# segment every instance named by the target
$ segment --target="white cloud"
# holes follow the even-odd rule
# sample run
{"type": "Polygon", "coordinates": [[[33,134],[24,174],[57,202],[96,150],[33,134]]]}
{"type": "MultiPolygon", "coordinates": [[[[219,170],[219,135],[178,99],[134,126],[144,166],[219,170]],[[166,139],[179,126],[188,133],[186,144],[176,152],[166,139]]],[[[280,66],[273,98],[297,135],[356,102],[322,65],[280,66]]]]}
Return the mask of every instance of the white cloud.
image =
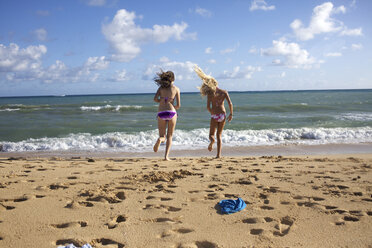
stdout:
{"type": "Polygon", "coordinates": [[[111,77],[111,81],[120,82],[126,81],[129,80],[128,74],[126,70],[124,69],[123,69],[119,71],[116,71],[116,73],[112,79],[111,77]]]}
{"type": "Polygon", "coordinates": [[[242,68],[239,66],[235,66],[231,72],[226,70],[221,74],[217,77],[223,79],[251,79],[254,72],[258,72],[261,71],[261,67],[259,67],[247,66],[242,68]]]}
{"type": "Polygon", "coordinates": [[[363,45],[361,44],[352,44],[351,47],[352,50],[361,50],[363,47],[363,45]]]}
{"type": "Polygon", "coordinates": [[[29,46],[26,48],[20,49],[17,44],[12,43],[7,47],[0,43],[0,72],[17,72],[40,68],[41,64],[41,57],[47,52],[47,48],[43,45],[35,46],[29,46]]]}
{"type": "Polygon", "coordinates": [[[47,49],[44,45],[34,46],[29,46],[25,48],[21,48],[16,44],[12,43],[7,47],[0,43],[0,72],[1,74],[0,78],[15,82],[22,81],[32,81],[36,80],[47,83],[56,82],[91,82],[97,80],[99,76],[97,71],[106,69],[108,67],[109,63],[104,56],[98,57],[91,57],[81,66],[71,68],[65,65],[62,61],[58,60],[53,64],[45,68],[42,65],[42,56],[46,54],[47,49]]]}
{"type": "Polygon", "coordinates": [[[212,64],[216,64],[217,63],[215,59],[211,59],[207,61],[209,62],[208,63],[212,64]]]}
{"type": "Polygon", "coordinates": [[[275,6],[274,5],[268,6],[266,2],[263,0],[254,0],[251,2],[250,11],[261,10],[267,11],[271,10],[275,10],[275,6]]]}
{"type": "Polygon", "coordinates": [[[170,60],[166,57],[162,57],[159,62],[161,63],[157,64],[152,64],[148,66],[142,78],[146,80],[152,79],[160,69],[167,71],[169,70],[174,72],[176,78],[176,82],[178,80],[188,80],[193,79],[195,78],[195,74],[193,70],[195,63],[194,63],[190,61],[182,62],[172,61],[170,60]]]}
{"type": "Polygon", "coordinates": [[[102,70],[106,69],[109,65],[109,60],[108,62],[104,55],[100,57],[89,57],[85,63],[84,66],[87,70],[102,70]]]}
{"type": "Polygon", "coordinates": [[[214,53],[212,51],[212,49],[213,48],[209,47],[205,49],[205,53],[208,54],[214,53]]]}
{"type": "Polygon", "coordinates": [[[327,57],[338,57],[342,56],[342,53],[336,52],[332,53],[328,53],[324,55],[327,57]]]}
{"type": "Polygon", "coordinates": [[[235,52],[238,48],[239,48],[240,44],[238,41],[237,44],[234,45],[234,47],[227,48],[223,50],[220,51],[221,54],[226,54],[235,52]]]}
{"type": "Polygon", "coordinates": [[[346,9],[343,5],[336,7],[330,2],[326,2],[317,6],[313,9],[313,13],[308,27],[304,27],[302,22],[298,19],[294,20],[290,25],[294,32],[296,36],[299,40],[308,40],[313,39],[316,35],[326,33],[334,33],[338,32],[342,35],[349,35],[353,36],[362,35],[362,28],[353,29],[349,29],[340,21],[333,18],[332,19],[332,15],[342,13],[346,13],[346,9]]]}
{"type": "Polygon", "coordinates": [[[222,54],[226,54],[235,52],[235,48],[226,48],[228,49],[221,50],[220,53],[222,54]]]}
{"type": "Polygon", "coordinates": [[[277,74],[267,75],[267,78],[273,79],[282,78],[286,77],[286,72],[282,71],[284,72],[282,72],[279,74],[277,74]]]}
{"type": "Polygon", "coordinates": [[[301,21],[297,19],[293,21],[290,25],[298,39],[302,40],[306,40],[313,39],[314,35],[324,33],[335,32],[341,30],[340,24],[330,17],[333,13],[342,12],[343,8],[334,8],[332,2],[327,2],[317,6],[313,10],[313,15],[312,15],[310,23],[308,27],[304,27],[301,21]]]}
{"type": "Polygon", "coordinates": [[[345,29],[341,31],[340,35],[345,36],[362,36],[363,34],[362,32],[362,28],[352,29],[345,28],[345,29]]]}
{"type": "Polygon", "coordinates": [[[284,61],[278,59],[274,59],[273,62],[274,65],[285,66],[292,68],[309,68],[316,63],[315,58],[311,57],[309,53],[305,49],[301,49],[297,43],[288,43],[284,41],[279,41],[273,40],[273,47],[261,50],[262,54],[266,56],[280,56],[284,57],[284,61]]]}
{"type": "Polygon", "coordinates": [[[181,40],[189,38],[195,39],[197,33],[186,33],[185,31],[188,26],[184,21],[180,24],[176,23],[171,26],[165,25],[154,25],[152,29],[146,28],[142,28],[134,23],[136,16],[135,12],[129,12],[124,9],[120,9],[116,14],[111,22],[102,26],[102,31],[105,37],[108,41],[113,52],[112,59],[121,62],[128,62],[135,58],[141,51],[140,45],[151,41],[159,43],[163,43],[172,38],[176,40],[181,40]]]}
{"type": "Polygon", "coordinates": [[[258,53],[258,49],[255,47],[251,47],[248,52],[252,54],[257,54],[258,53]]]}
{"type": "Polygon", "coordinates": [[[203,17],[210,17],[212,16],[212,12],[206,9],[205,9],[198,7],[195,9],[195,13],[203,17]]]}
{"type": "Polygon", "coordinates": [[[39,28],[41,29],[38,29],[34,31],[33,30],[33,35],[35,36],[37,40],[42,41],[46,41],[47,39],[47,31],[43,28],[39,28]]]}

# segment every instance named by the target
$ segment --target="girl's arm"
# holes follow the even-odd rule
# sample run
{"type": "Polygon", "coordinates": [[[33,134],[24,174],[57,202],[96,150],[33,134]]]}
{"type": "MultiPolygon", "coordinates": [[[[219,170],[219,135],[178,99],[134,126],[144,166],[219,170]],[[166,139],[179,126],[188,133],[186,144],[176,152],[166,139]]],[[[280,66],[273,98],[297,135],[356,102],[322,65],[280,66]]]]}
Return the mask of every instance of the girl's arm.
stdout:
{"type": "Polygon", "coordinates": [[[159,88],[156,93],[154,97],[154,101],[158,103],[160,102],[160,88],[159,88]]]}
{"type": "Polygon", "coordinates": [[[230,122],[232,120],[233,116],[233,105],[229,96],[228,92],[226,90],[226,99],[228,103],[230,109],[230,113],[228,117],[228,121],[230,122]]]}
{"type": "Polygon", "coordinates": [[[212,96],[208,95],[207,102],[207,110],[212,114],[211,104],[212,102],[212,96]]]}
{"type": "Polygon", "coordinates": [[[177,92],[175,97],[177,102],[177,104],[178,105],[174,106],[177,111],[179,109],[181,105],[180,100],[180,92],[178,88],[177,87],[177,92]]]}

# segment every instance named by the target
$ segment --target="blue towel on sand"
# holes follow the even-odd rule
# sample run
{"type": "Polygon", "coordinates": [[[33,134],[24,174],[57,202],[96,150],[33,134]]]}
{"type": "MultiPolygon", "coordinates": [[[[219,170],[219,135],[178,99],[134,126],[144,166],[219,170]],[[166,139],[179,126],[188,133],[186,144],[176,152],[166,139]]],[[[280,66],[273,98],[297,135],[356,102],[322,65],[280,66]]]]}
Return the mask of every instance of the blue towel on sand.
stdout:
{"type": "MultiPolygon", "coordinates": [[[[78,247],[74,246],[76,245],[70,244],[66,246],[60,246],[57,248],[80,248],[78,247]]],[[[89,244],[84,244],[81,248],[91,248],[93,247],[89,244]]]]}
{"type": "Polygon", "coordinates": [[[238,200],[227,199],[229,200],[222,200],[218,203],[221,208],[222,213],[227,214],[229,214],[241,211],[242,210],[246,207],[246,203],[240,198],[236,199],[238,200]]]}

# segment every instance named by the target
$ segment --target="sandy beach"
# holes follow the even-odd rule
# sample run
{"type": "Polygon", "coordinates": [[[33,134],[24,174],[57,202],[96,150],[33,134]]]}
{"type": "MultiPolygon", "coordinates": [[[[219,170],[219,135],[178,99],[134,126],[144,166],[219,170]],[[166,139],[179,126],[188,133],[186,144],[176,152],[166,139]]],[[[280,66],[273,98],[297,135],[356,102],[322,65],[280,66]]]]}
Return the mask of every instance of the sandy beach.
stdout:
{"type": "Polygon", "coordinates": [[[78,156],[68,157],[0,157],[0,247],[55,247],[71,244],[78,246],[88,243],[95,247],[231,247],[372,247],[372,154],[331,155],[261,156],[227,156],[217,160],[207,157],[177,157],[170,161],[162,161],[160,157],[144,158],[90,158],[78,156]],[[247,205],[244,210],[230,215],[222,214],[217,202],[224,199],[235,199],[241,197],[247,205]]]}

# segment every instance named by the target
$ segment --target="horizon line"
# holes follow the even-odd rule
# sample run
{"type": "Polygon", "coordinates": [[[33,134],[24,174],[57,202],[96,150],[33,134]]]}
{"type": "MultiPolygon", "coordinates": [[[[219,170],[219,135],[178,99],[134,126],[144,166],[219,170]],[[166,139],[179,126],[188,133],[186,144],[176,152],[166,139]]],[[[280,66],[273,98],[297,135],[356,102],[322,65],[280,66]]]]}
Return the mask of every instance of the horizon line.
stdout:
{"type": "MultiPolygon", "coordinates": [[[[50,95],[31,95],[9,96],[0,96],[0,98],[18,98],[37,97],[69,97],[90,96],[99,96],[120,95],[145,95],[154,94],[156,93],[148,92],[144,92],[142,93],[111,93],[89,94],[72,94],[50,95]]],[[[372,90],[372,88],[361,88],[359,89],[313,89],[291,90],[268,90],[236,91],[227,91],[230,93],[259,93],[278,92],[296,92],[317,91],[355,91],[368,90],[372,90]]],[[[190,94],[201,93],[198,91],[192,91],[188,92],[180,92],[183,94],[190,94]]]]}

